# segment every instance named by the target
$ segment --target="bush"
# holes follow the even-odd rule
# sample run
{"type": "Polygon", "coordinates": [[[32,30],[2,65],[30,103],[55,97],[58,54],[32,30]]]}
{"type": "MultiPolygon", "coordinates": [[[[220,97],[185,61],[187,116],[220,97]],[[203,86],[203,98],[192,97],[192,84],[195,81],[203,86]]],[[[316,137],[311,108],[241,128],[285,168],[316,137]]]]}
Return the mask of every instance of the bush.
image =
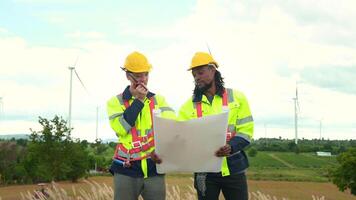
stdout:
{"type": "Polygon", "coordinates": [[[331,175],[333,183],[342,191],[349,189],[351,190],[351,194],[356,195],[356,148],[350,148],[349,150],[345,152],[340,154],[337,158],[337,160],[339,164],[335,169],[331,171],[331,175]]]}
{"type": "Polygon", "coordinates": [[[253,148],[250,148],[248,152],[248,156],[253,157],[255,157],[256,156],[258,152],[257,149],[256,149],[252,147],[253,148]]]}

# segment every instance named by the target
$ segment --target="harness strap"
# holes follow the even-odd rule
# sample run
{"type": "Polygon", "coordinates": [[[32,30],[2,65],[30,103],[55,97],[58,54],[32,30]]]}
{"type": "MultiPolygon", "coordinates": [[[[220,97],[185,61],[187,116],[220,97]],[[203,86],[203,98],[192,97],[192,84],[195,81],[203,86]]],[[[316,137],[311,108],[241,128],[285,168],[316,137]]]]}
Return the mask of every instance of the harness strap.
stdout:
{"type": "MultiPolygon", "coordinates": [[[[143,151],[146,151],[155,145],[154,141],[153,120],[153,111],[155,104],[154,97],[151,97],[150,100],[149,107],[150,105],[151,126],[151,132],[146,135],[142,136],[139,136],[136,128],[134,125],[131,129],[132,141],[132,148],[130,149],[125,148],[123,144],[121,143],[117,144],[115,151],[114,158],[115,159],[117,159],[122,160],[126,162],[140,160],[141,160],[146,158],[150,156],[147,154],[143,156],[135,158],[130,158],[130,155],[133,154],[139,153],[143,151]],[[127,159],[118,155],[118,151],[122,151],[124,153],[129,155],[127,159]]],[[[128,100],[124,100],[124,105],[126,109],[130,106],[129,102],[128,100]]]]}
{"type": "MultiPolygon", "coordinates": [[[[201,102],[196,102],[196,106],[197,116],[198,118],[202,117],[202,102],[200,101],[201,102]]],[[[222,105],[224,106],[228,106],[228,99],[227,90],[225,89],[222,96],[222,105]]],[[[230,141],[231,138],[235,136],[236,133],[235,132],[231,132],[228,128],[227,130],[226,137],[226,142],[230,141]]]]}

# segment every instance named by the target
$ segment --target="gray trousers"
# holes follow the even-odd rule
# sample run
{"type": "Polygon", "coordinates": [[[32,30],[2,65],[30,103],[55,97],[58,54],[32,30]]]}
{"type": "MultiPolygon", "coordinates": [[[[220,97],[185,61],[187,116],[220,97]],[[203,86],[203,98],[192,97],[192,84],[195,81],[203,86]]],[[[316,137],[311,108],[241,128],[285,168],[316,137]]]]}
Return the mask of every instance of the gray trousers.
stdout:
{"type": "Polygon", "coordinates": [[[140,195],[142,196],[144,200],[165,200],[166,193],[165,186],[165,180],[164,175],[160,175],[146,178],[147,179],[141,178],[137,178],[124,175],[115,172],[114,179],[114,200],[137,200],[140,195]]]}

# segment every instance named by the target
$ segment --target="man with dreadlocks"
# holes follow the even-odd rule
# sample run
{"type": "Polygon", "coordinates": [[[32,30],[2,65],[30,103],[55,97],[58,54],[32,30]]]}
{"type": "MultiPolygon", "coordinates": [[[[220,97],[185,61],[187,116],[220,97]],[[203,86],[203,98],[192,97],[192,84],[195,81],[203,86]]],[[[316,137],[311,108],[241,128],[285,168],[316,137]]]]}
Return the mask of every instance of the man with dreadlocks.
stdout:
{"type": "Polygon", "coordinates": [[[179,114],[179,120],[188,120],[205,116],[221,113],[224,107],[229,110],[228,124],[226,136],[226,145],[220,148],[215,151],[215,156],[223,157],[221,172],[217,173],[194,173],[194,186],[197,191],[199,200],[218,200],[221,190],[226,200],[248,200],[248,190],[245,172],[249,164],[244,149],[249,145],[252,138],[254,125],[248,102],[244,94],[236,90],[225,88],[221,73],[217,70],[218,66],[217,62],[214,60],[210,54],[202,52],[197,52],[192,59],[190,69],[195,81],[194,95],[185,102],[180,109],[179,114]]]}

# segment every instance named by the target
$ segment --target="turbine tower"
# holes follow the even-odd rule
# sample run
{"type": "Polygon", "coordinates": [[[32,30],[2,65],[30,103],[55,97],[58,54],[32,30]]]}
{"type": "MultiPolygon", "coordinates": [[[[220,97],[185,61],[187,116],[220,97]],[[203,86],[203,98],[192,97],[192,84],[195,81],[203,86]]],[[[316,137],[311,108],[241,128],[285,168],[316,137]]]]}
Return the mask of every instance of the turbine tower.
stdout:
{"type": "Polygon", "coordinates": [[[98,137],[98,117],[99,107],[97,104],[96,109],[96,136],[95,138],[97,141],[98,137]]]}
{"type": "Polygon", "coordinates": [[[0,120],[2,118],[3,114],[3,103],[4,105],[3,101],[3,97],[0,97],[0,120]]]}
{"type": "Polygon", "coordinates": [[[298,93],[298,88],[296,85],[296,91],[294,99],[293,97],[294,102],[294,106],[295,116],[294,114],[295,120],[294,120],[295,122],[295,143],[297,146],[298,142],[298,114],[299,108],[298,93]]]}
{"type": "Polygon", "coordinates": [[[319,128],[320,140],[322,140],[322,119],[323,121],[322,117],[319,121],[319,128]]]}
{"type": "Polygon", "coordinates": [[[68,127],[70,133],[71,131],[71,118],[72,102],[72,79],[73,71],[75,68],[76,67],[71,67],[71,66],[67,68],[70,70],[70,83],[69,98],[69,104],[68,119],[68,127]]]}
{"type": "Polygon", "coordinates": [[[71,118],[72,102],[72,85],[73,69],[75,73],[75,67],[77,63],[78,59],[78,56],[73,66],[69,66],[68,68],[70,71],[70,82],[69,99],[69,103],[68,120],[68,127],[70,133],[71,131],[71,118]]]}

